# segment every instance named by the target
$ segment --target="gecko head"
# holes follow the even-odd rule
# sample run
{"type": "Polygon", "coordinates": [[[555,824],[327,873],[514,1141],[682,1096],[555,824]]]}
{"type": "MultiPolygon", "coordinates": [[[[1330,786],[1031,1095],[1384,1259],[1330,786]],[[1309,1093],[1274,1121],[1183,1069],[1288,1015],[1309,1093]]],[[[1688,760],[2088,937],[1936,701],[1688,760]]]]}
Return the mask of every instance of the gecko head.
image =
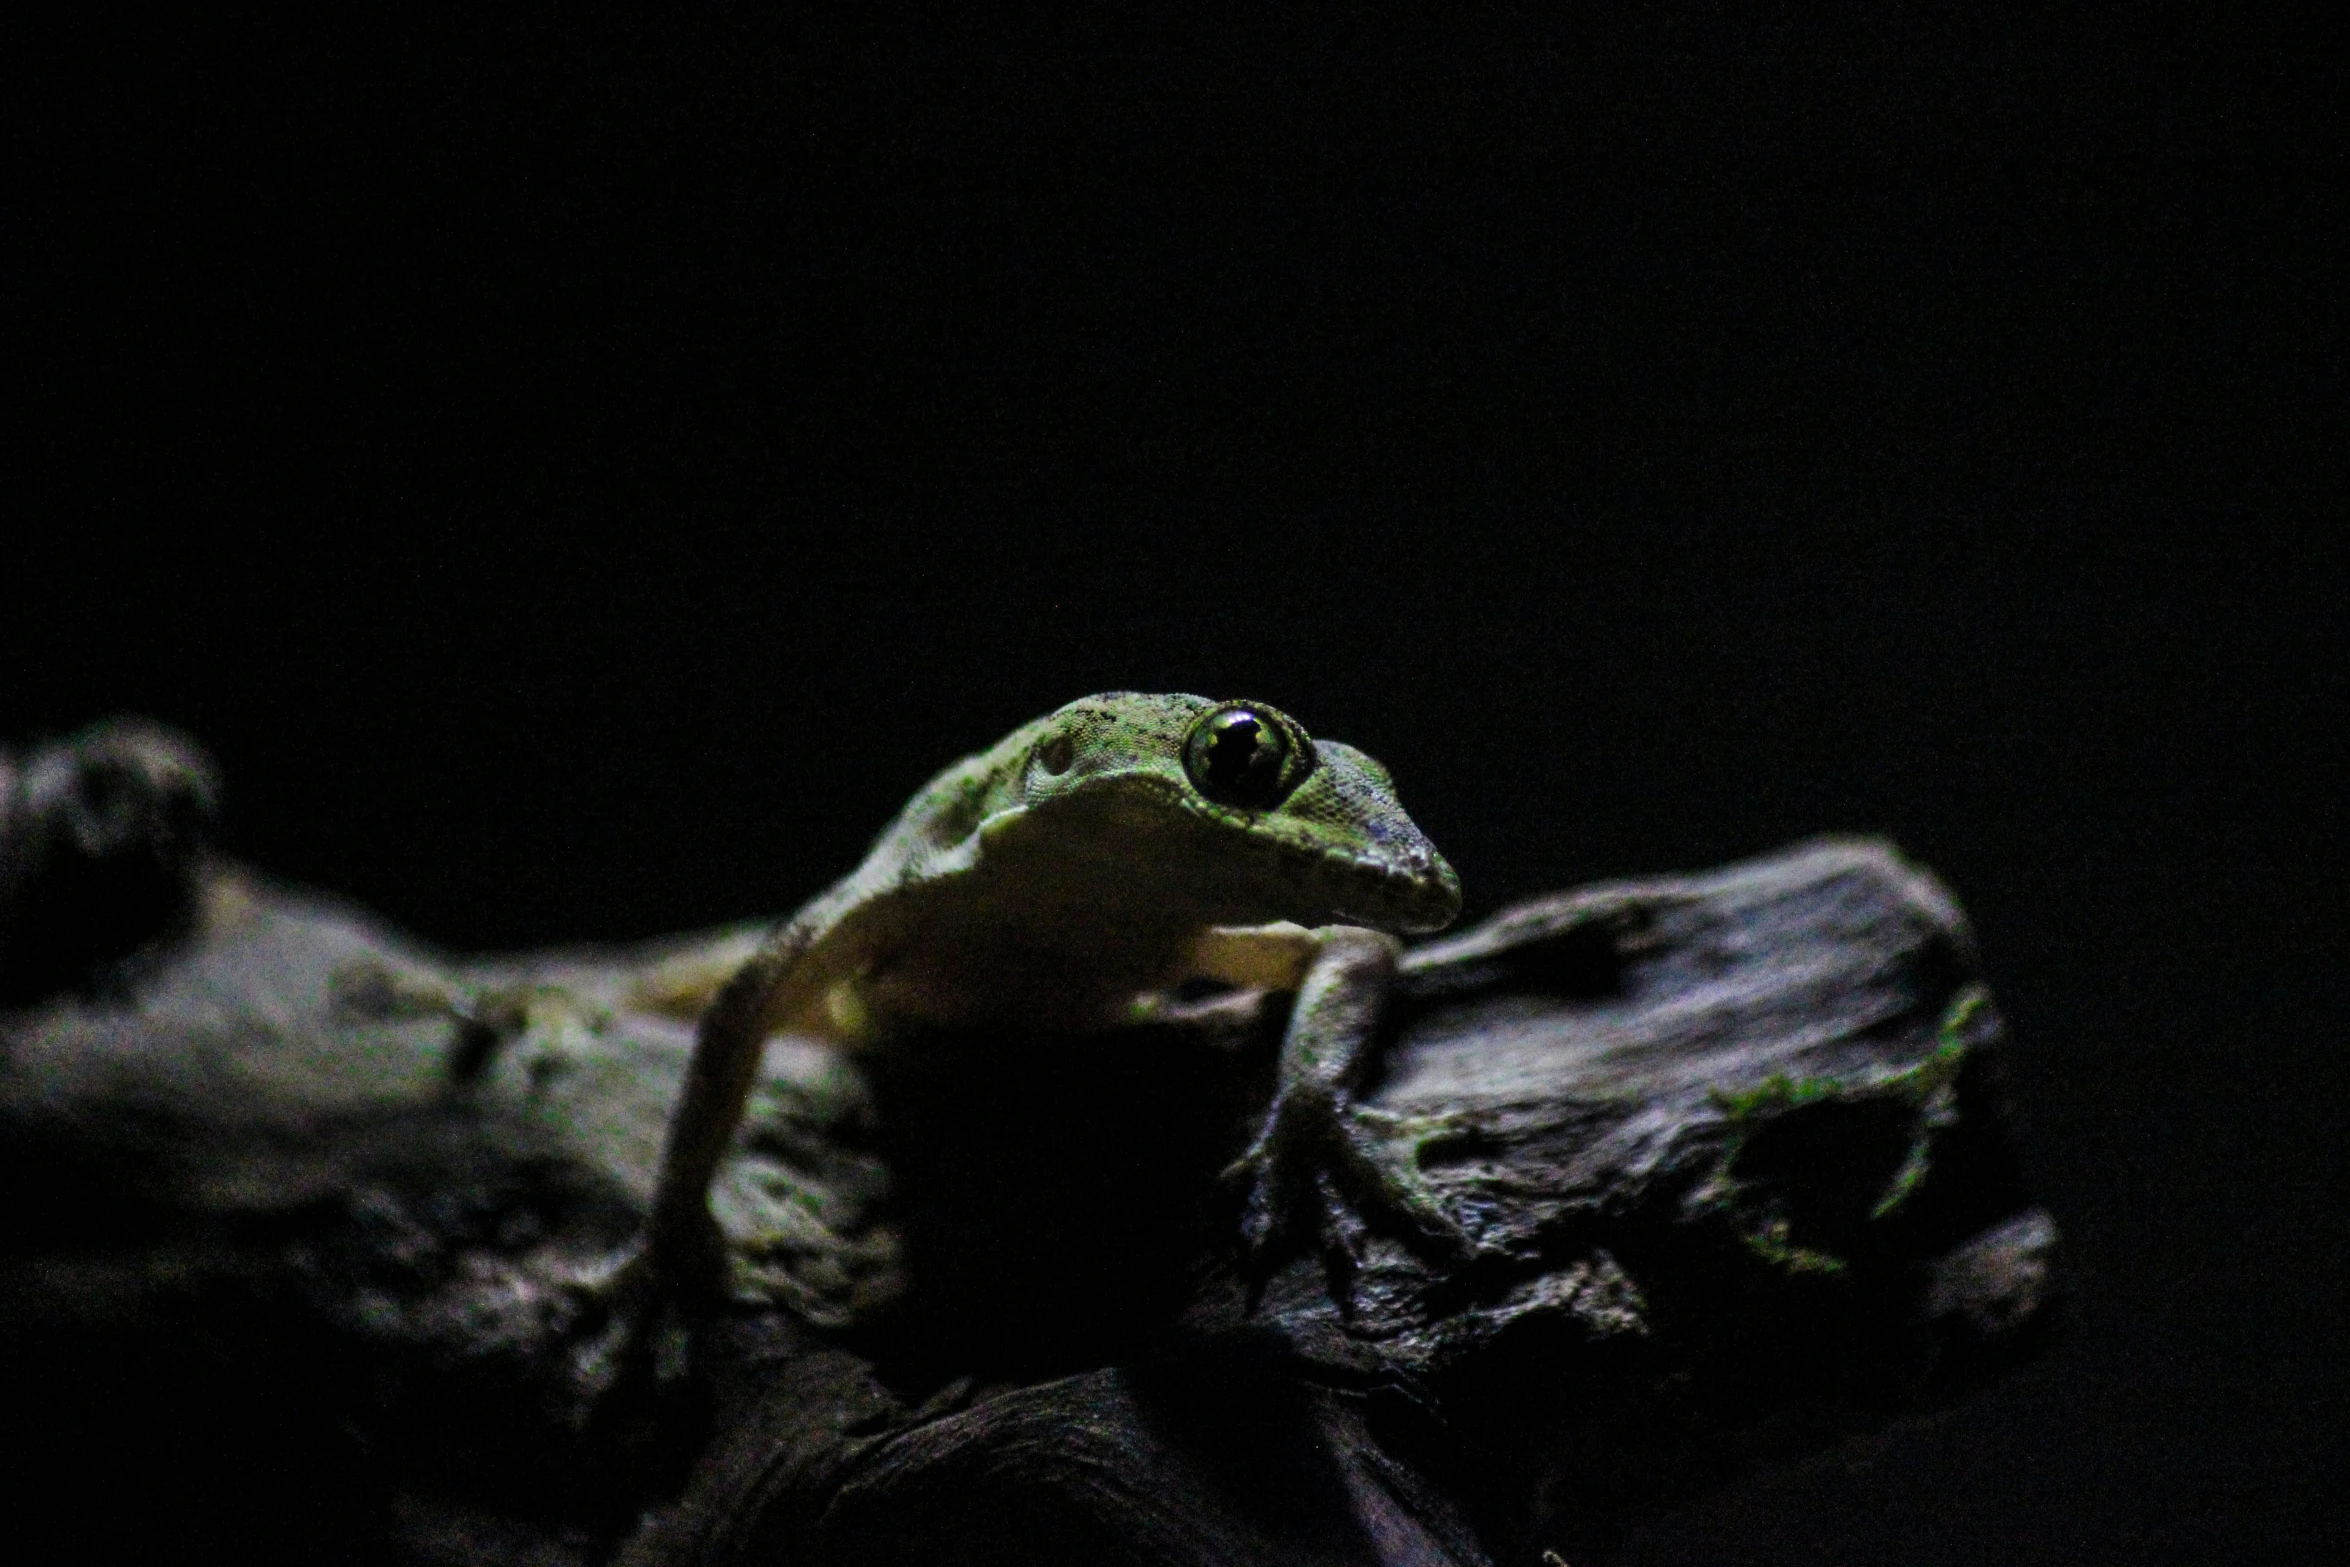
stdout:
{"type": "Polygon", "coordinates": [[[1385,768],[1352,746],[1311,737],[1299,722],[1266,703],[1115,691],[1072,702],[1013,737],[1025,752],[1017,761],[1019,811],[1034,838],[1137,881],[1139,893],[1194,904],[1211,923],[1346,922],[1406,933],[1442,928],[1459,912],[1460,888],[1452,869],[1402,808],[1385,768]]]}

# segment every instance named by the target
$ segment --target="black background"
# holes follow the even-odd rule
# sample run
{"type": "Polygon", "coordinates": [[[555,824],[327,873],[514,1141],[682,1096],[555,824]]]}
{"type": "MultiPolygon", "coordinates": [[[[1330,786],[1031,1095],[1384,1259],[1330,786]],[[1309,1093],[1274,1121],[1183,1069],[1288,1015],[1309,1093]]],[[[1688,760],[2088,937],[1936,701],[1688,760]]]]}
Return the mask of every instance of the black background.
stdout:
{"type": "Polygon", "coordinates": [[[564,12],[460,29],[267,17],[14,50],[6,369],[17,410],[0,572],[0,736],[21,740],[133,708],[192,728],[227,768],[232,849],[282,875],[346,892],[455,947],[638,936],[787,908],[835,873],[935,766],[1074,695],[1121,686],[1260,696],[1382,757],[1484,912],[1511,896],[1604,874],[1697,867],[1823,830],[1886,831],[1948,878],[1972,911],[2012,1025],[2027,1155],[2082,1270],[2072,1332],[2037,1366],[1959,1410],[1659,1521],[1630,1543],[1631,1562],[2318,1560],[2340,1542],[2345,1413],[2343,730],[2343,64],[2290,18],[2123,8],[2075,21],[1930,8],[1677,8],[1525,15],[1377,37],[1344,18],[1153,37],[1012,37],[990,29],[803,34],[733,11],[686,28],[564,12]]]}

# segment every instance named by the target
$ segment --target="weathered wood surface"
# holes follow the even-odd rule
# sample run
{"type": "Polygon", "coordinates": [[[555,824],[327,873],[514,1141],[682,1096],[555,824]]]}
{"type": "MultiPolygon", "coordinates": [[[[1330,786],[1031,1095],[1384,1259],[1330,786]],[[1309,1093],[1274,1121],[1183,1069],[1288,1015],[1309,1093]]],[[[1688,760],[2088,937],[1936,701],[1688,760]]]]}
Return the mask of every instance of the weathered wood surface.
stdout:
{"type": "Polygon", "coordinates": [[[1435,1189],[1478,1247],[1465,1264],[1366,1233],[1350,1276],[1300,1256],[1252,1303],[1231,1269],[1235,1207],[1215,1181],[1267,1096],[1286,997],[1210,996],[1154,1025],[1090,1040],[938,1040],[863,1074],[815,1047],[779,1042],[718,1200],[737,1257],[732,1306],[650,1382],[614,1372],[593,1285],[633,1235],[691,1032],[644,1003],[679,968],[724,961],[742,930],[631,951],[459,960],[416,945],[353,909],[272,885],[201,852],[201,759],[132,747],[112,731],[14,768],[0,851],[0,1152],[14,1197],[0,1240],[0,1297],[23,1539],[100,1553],[235,1542],[247,1558],[357,1551],[383,1561],[1147,1562],[1531,1562],[1547,1547],[1586,1565],[1640,1509],[1963,1389],[2031,1348],[2049,1316],[2055,1227],[2018,1186],[2000,1100],[2001,1028],[1955,905],[1883,844],[1828,841],[1708,875],[1597,888],[1525,904],[1411,955],[1365,1118],[1435,1189]],[[37,1493],[103,1465],[142,1503],[96,1518],[37,1493]]]}

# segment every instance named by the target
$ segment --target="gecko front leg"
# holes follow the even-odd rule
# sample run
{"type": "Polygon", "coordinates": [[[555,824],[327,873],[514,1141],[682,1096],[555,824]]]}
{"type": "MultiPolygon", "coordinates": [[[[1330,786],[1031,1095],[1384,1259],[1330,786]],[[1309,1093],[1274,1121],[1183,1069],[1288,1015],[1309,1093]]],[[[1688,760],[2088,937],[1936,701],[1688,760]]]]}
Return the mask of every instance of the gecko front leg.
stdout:
{"type": "Polygon", "coordinates": [[[1372,1134],[1353,1116],[1351,1101],[1371,1057],[1395,978],[1400,943],[1385,933],[1349,925],[1314,930],[1282,1049],[1274,1097],[1252,1146],[1224,1173],[1228,1182],[1248,1184],[1242,1220],[1243,1269],[1253,1296],[1276,1265],[1310,1237],[1340,1287],[1360,1263],[1360,1241],[1366,1227],[1394,1229],[1414,1245],[1454,1256],[1468,1247],[1466,1239],[1418,1174],[1385,1157],[1372,1134]]]}

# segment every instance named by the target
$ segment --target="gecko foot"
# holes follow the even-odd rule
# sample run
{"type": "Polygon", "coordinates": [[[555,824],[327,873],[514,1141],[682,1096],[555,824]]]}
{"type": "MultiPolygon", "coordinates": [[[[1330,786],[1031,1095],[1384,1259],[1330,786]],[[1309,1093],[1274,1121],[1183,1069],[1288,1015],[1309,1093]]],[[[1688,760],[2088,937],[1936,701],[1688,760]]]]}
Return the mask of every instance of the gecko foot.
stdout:
{"type": "Polygon", "coordinates": [[[650,1232],[608,1269],[570,1283],[576,1315],[569,1357],[577,1424],[607,1430],[646,1426],[692,1376],[692,1344],[717,1295],[725,1258],[723,1237],[705,1211],[698,1226],[673,1225],[671,1233],[650,1232]]]}
{"type": "Polygon", "coordinates": [[[1389,1234],[1430,1258],[1452,1261],[1466,1257],[1475,1248],[1417,1172],[1400,1167],[1343,1104],[1321,1095],[1301,1091],[1279,1098],[1251,1148],[1222,1173],[1228,1186],[1247,1188],[1241,1218],[1241,1271],[1253,1311],[1266,1283],[1282,1263],[1310,1247],[1322,1260],[1333,1296],[1345,1310],[1373,1232],[1389,1234]]]}

